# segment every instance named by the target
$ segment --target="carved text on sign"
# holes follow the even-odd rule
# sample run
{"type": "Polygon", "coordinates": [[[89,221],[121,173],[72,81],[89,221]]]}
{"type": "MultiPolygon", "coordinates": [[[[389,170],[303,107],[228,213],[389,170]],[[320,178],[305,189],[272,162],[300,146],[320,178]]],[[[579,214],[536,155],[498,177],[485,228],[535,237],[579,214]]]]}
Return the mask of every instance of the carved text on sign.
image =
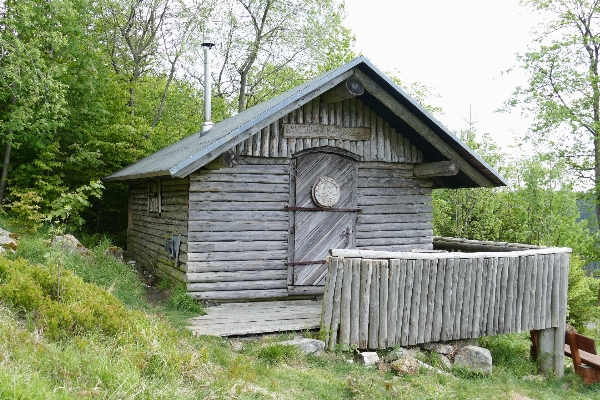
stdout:
{"type": "Polygon", "coordinates": [[[318,179],[313,186],[312,191],[312,196],[315,203],[320,207],[328,208],[332,207],[339,201],[340,195],[340,188],[337,182],[333,178],[325,176],[318,179]]]}
{"type": "Polygon", "coordinates": [[[344,127],[329,125],[319,125],[289,124],[283,124],[283,136],[289,138],[321,138],[356,141],[370,140],[370,128],[360,127],[344,127]]]}

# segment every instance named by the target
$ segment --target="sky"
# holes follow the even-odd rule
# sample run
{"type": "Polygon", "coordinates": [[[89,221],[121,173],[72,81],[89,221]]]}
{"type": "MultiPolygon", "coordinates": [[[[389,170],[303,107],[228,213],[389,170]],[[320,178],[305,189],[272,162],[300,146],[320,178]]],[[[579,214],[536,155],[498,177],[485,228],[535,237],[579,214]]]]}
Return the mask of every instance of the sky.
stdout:
{"type": "Polygon", "coordinates": [[[515,0],[478,1],[430,0],[411,1],[405,0],[372,1],[358,0],[346,0],[347,17],[344,24],[354,32],[356,39],[355,51],[365,56],[382,71],[396,74],[405,82],[419,82],[431,88],[433,93],[439,94],[442,98],[434,98],[429,102],[442,108],[444,114],[434,116],[453,132],[467,128],[469,119],[473,120],[478,133],[489,133],[496,142],[506,150],[516,137],[524,136],[530,123],[517,112],[503,113],[496,112],[510,96],[515,87],[526,84],[526,74],[519,70],[508,74],[502,73],[517,65],[516,53],[525,52],[532,39],[530,32],[537,18],[515,0]]]}

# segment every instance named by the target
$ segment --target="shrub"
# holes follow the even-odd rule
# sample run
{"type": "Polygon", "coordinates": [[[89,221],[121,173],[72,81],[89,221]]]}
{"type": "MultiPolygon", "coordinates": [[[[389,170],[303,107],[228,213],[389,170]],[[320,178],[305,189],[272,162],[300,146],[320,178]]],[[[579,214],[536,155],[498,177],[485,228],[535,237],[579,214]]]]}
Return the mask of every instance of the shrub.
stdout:
{"type": "Polygon", "coordinates": [[[0,258],[0,269],[3,278],[0,284],[0,300],[10,305],[16,309],[28,312],[35,312],[35,324],[51,338],[62,338],[73,334],[78,335],[90,332],[99,331],[105,334],[114,335],[124,329],[129,313],[121,302],[109,293],[94,285],[86,283],[72,272],[63,268],[60,272],[60,282],[58,267],[46,267],[39,265],[30,265],[22,259],[12,260],[0,258]]]}

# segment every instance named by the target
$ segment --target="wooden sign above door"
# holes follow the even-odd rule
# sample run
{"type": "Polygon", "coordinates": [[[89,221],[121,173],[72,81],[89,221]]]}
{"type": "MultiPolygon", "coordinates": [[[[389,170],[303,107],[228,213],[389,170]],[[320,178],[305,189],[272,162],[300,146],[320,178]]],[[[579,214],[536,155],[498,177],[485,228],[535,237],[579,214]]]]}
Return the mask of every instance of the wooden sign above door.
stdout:
{"type": "Polygon", "coordinates": [[[344,127],[329,125],[323,125],[287,124],[283,124],[283,136],[287,138],[322,138],[338,140],[360,141],[369,140],[371,135],[370,128],[362,127],[344,127]]]}

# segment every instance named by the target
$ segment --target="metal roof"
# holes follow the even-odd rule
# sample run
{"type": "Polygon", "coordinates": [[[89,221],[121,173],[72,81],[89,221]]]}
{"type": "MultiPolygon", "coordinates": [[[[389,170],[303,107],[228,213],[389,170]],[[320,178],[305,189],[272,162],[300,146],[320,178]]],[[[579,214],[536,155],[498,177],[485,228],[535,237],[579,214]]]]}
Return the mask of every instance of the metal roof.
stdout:
{"type": "MultiPolygon", "coordinates": [[[[215,124],[209,131],[204,133],[198,132],[148,156],[137,162],[105,178],[104,181],[129,180],[152,177],[184,177],[205,165],[221,154],[250,137],[269,124],[328,90],[352,75],[354,70],[359,70],[427,126],[428,130],[433,131],[437,137],[489,181],[491,186],[506,186],[504,178],[389,78],[379,70],[365,57],[359,57],[340,67],[326,73],[271,99],[215,124]]],[[[406,125],[404,121],[376,96],[365,88],[365,93],[359,97],[363,102],[389,122],[423,152],[425,161],[440,161],[449,159],[435,142],[426,139],[412,127],[406,125]]],[[[462,170],[456,177],[447,177],[440,180],[440,185],[448,187],[473,187],[482,186],[466,175],[462,170]]]]}

